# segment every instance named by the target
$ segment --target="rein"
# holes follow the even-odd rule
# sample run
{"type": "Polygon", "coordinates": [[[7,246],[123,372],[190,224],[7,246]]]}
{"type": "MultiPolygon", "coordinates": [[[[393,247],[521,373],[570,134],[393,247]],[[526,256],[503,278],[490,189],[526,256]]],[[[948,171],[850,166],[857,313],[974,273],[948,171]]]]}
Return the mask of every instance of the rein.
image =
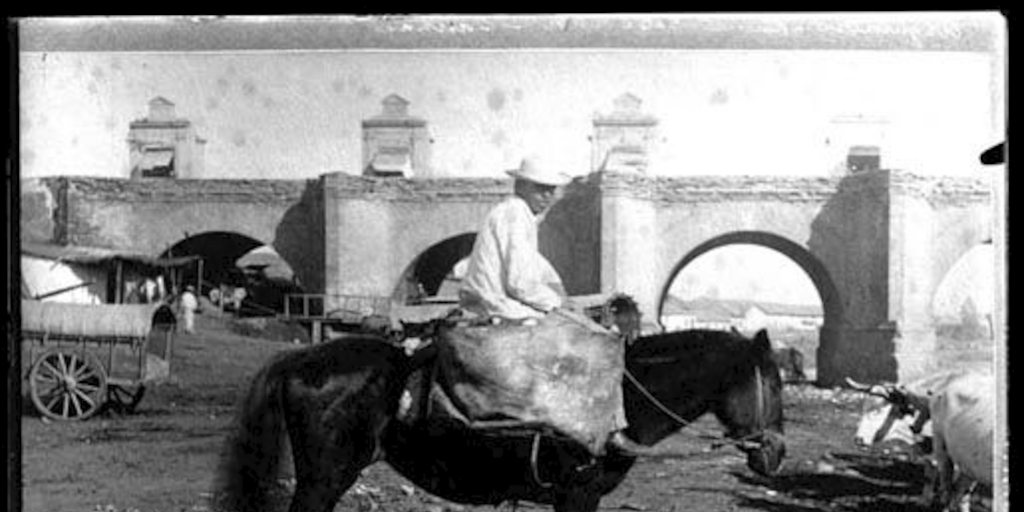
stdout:
{"type": "Polygon", "coordinates": [[[624,369],[624,374],[626,377],[647,400],[659,410],[673,420],[679,423],[680,429],[687,426],[693,422],[688,421],[678,415],[651,394],[635,377],[628,369],[624,369]]]}
{"type": "MultiPolygon", "coordinates": [[[[717,441],[713,443],[711,448],[715,450],[730,445],[739,447],[744,445],[749,441],[762,435],[765,431],[764,420],[764,397],[761,371],[759,367],[754,365],[757,395],[757,403],[756,410],[758,422],[758,431],[729,441],[717,441]]],[[[679,424],[679,428],[686,427],[694,423],[681,417],[659,400],[647,389],[640,382],[629,370],[625,369],[624,374],[629,382],[653,405],[661,412],[679,424]]],[[[712,436],[707,430],[698,429],[702,435],[712,436]]]]}

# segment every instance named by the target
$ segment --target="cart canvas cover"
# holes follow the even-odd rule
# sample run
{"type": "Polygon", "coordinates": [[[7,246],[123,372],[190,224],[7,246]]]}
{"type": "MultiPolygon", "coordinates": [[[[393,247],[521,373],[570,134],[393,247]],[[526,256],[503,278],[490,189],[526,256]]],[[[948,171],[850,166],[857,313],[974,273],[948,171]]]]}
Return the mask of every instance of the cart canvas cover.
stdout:
{"type": "Polygon", "coordinates": [[[616,336],[584,316],[565,310],[556,310],[532,326],[457,326],[444,329],[439,339],[439,368],[437,378],[454,416],[460,416],[471,426],[487,428],[489,424],[500,425],[519,424],[525,428],[540,426],[555,430],[583,444],[594,453],[601,453],[609,433],[616,429],[616,417],[621,406],[621,383],[624,370],[624,346],[616,336]]]}
{"type": "Polygon", "coordinates": [[[101,305],[35,301],[22,299],[21,304],[21,327],[23,331],[65,336],[82,336],[96,338],[146,338],[156,324],[173,325],[175,321],[174,314],[168,306],[161,304],[135,304],[101,305]]]}

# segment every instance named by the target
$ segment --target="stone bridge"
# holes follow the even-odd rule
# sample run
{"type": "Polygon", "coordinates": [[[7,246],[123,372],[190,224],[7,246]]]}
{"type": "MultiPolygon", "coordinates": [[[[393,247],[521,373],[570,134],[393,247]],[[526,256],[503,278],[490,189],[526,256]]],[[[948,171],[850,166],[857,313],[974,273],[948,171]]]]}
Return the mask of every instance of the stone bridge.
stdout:
{"type": "MultiPolygon", "coordinates": [[[[657,318],[673,278],[693,259],[714,248],[737,243],[764,245],[786,255],[806,272],[820,293],[825,316],[817,356],[819,382],[830,386],[848,376],[866,380],[911,378],[935,367],[936,337],[931,305],[940,281],[970,248],[991,239],[991,208],[988,185],[979,179],[925,177],[901,171],[877,170],[833,178],[773,177],[658,177],[600,172],[576,180],[540,225],[541,248],[562,275],[570,294],[625,292],[639,300],[645,318],[657,318]]],[[[420,294],[435,295],[451,268],[470,252],[475,230],[490,207],[511,191],[511,181],[498,179],[426,179],[372,178],[332,172],[311,180],[189,180],[53,177],[22,183],[22,239],[122,249],[158,254],[199,253],[223,266],[258,245],[269,244],[291,265],[306,291],[326,294],[388,296],[403,303],[420,294]]]]}

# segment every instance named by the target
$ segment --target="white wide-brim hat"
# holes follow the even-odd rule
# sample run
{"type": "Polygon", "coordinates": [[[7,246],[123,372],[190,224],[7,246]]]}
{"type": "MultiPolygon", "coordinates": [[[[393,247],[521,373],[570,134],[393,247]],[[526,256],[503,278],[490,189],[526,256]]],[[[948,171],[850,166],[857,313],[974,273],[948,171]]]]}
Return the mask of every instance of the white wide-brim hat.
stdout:
{"type": "Polygon", "coordinates": [[[561,186],[571,182],[571,177],[567,174],[556,171],[550,166],[537,157],[527,157],[522,160],[518,168],[505,171],[514,178],[531,181],[539,184],[553,186],[561,186]]]}

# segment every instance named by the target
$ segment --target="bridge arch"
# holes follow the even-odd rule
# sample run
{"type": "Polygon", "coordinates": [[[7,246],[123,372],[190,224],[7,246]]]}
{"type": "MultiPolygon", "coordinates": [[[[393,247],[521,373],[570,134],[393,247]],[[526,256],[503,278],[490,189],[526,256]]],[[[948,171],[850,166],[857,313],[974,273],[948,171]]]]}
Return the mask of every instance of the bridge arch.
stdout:
{"type": "Polygon", "coordinates": [[[806,273],[813,283],[819,294],[824,312],[826,326],[841,325],[843,316],[842,304],[838,290],[824,264],[806,248],[779,235],[757,231],[736,231],[717,236],[695,247],[673,266],[668,279],[664,284],[658,300],[658,317],[662,315],[664,305],[673,281],[685,267],[698,257],[714,249],[729,245],[740,244],[748,244],[761,246],[776,250],[791,259],[806,273]]]}
{"type": "Polygon", "coordinates": [[[434,297],[438,297],[456,265],[462,260],[470,255],[476,236],[475,231],[452,236],[432,245],[415,257],[402,273],[392,295],[394,301],[407,304],[414,303],[434,297]]]}
{"type": "MultiPolygon", "coordinates": [[[[217,278],[234,268],[235,263],[240,257],[258,247],[265,245],[263,242],[251,237],[233,232],[221,231],[211,231],[198,234],[188,235],[165,250],[161,255],[175,257],[196,255],[203,258],[202,276],[205,287],[208,282],[221,282],[217,278]]],[[[189,282],[195,282],[195,276],[190,276],[189,282]]]]}
{"type": "Polygon", "coordinates": [[[994,335],[993,315],[995,294],[994,290],[995,260],[992,244],[981,242],[958,254],[959,258],[945,268],[935,287],[930,309],[935,326],[940,356],[975,357],[980,354],[989,356],[994,335]]]}
{"type": "MultiPolygon", "coordinates": [[[[197,234],[192,234],[172,245],[162,253],[162,256],[178,256],[195,255],[203,258],[200,293],[206,296],[212,289],[224,284],[239,286],[253,287],[253,283],[239,282],[240,276],[236,266],[238,260],[255,249],[266,246],[273,247],[260,240],[240,233],[225,231],[209,231],[197,234]]],[[[295,281],[283,282],[279,279],[268,279],[249,291],[253,308],[268,313],[279,311],[283,294],[302,291],[295,281]]],[[[197,282],[196,275],[186,275],[185,282],[193,283],[197,282]]]]}
{"type": "MultiPolygon", "coordinates": [[[[799,267],[808,276],[817,292],[821,301],[824,317],[821,329],[823,333],[843,324],[843,304],[838,290],[828,270],[818,257],[805,247],[780,235],[761,231],[735,231],[719,235],[696,246],[674,265],[658,296],[657,319],[662,318],[672,284],[684,269],[697,258],[715,249],[731,245],[744,244],[764,247],[775,250],[785,256],[799,267]]],[[[820,360],[821,353],[829,353],[837,348],[830,345],[837,343],[835,337],[822,335],[819,339],[818,354],[820,360]]]]}

